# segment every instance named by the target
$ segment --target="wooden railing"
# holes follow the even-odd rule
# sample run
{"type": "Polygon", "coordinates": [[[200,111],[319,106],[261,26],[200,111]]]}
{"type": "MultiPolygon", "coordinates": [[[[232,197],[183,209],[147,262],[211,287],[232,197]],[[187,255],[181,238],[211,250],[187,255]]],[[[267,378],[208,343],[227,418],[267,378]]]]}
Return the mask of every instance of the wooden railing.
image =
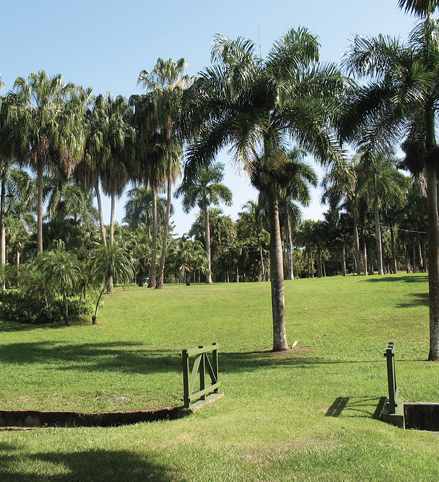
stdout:
{"type": "Polygon", "coordinates": [[[206,401],[209,394],[217,394],[220,384],[218,380],[218,351],[219,345],[215,343],[211,345],[205,346],[200,346],[197,348],[183,350],[181,354],[183,359],[184,408],[189,408],[195,403],[201,401],[202,404],[206,401]],[[189,357],[196,356],[191,371],[190,364],[189,357]],[[199,387],[196,387],[197,374],[199,373],[199,387]],[[209,361],[208,353],[212,353],[212,361],[209,361]],[[210,384],[208,382],[210,376],[210,384]]]}
{"type": "Polygon", "coordinates": [[[395,346],[393,342],[388,342],[384,355],[387,360],[387,367],[388,389],[389,396],[388,399],[388,406],[389,414],[395,414],[398,403],[399,394],[399,390],[396,383],[395,362],[395,356],[394,352],[395,346]]]}

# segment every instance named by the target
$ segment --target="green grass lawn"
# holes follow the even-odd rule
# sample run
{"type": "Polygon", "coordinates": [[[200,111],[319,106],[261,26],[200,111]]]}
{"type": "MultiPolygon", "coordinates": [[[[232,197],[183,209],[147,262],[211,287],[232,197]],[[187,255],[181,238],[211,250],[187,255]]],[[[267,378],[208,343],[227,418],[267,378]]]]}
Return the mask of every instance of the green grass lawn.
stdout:
{"type": "Polygon", "coordinates": [[[388,340],[396,343],[396,371],[400,392],[406,401],[439,401],[439,364],[426,361],[428,350],[428,283],[426,274],[355,277],[286,281],[285,289],[288,344],[298,340],[297,347],[285,353],[271,354],[272,339],[270,283],[199,285],[171,285],[160,291],[134,287],[106,297],[96,326],[35,325],[0,322],[0,409],[21,409],[100,411],[131,410],[180,405],[183,391],[180,350],[214,342],[220,343],[220,379],[225,397],[185,419],[112,428],[64,428],[23,431],[0,431],[0,481],[185,481],[384,481],[391,477],[398,481],[439,481],[439,434],[398,429],[375,418],[387,391],[386,366],[383,354],[388,340]],[[118,406],[107,400],[121,395],[127,400],[118,406]]]}

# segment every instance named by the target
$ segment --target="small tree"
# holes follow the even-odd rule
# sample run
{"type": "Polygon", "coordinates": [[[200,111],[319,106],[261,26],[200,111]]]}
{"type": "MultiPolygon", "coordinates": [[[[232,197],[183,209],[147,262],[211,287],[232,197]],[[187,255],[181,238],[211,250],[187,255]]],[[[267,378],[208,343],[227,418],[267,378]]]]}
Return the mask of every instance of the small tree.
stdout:
{"type": "Polygon", "coordinates": [[[101,245],[92,251],[89,261],[89,267],[90,277],[96,285],[101,285],[100,293],[98,298],[94,315],[92,319],[93,325],[97,325],[97,316],[99,305],[110,278],[113,278],[114,282],[119,283],[129,283],[133,277],[134,273],[133,266],[127,252],[121,247],[115,244],[109,245],[101,245]]]}
{"type": "Polygon", "coordinates": [[[43,274],[43,278],[46,286],[50,286],[54,291],[61,292],[63,296],[63,300],[65,308],[65,313],[64,317],[66,326],[70,326],[69,319],[68,304],[69,296],[78,286],[80,278],[80,269],[78,261],[75,255],[71,252],[67,252],[61,249],[46,252],[44,256],[39,264],[43,274]]]}
{"type": "Polygon", "coordinates": [[[184,273],[185,277],[186,286],[190,286],[192,273],[197,269],[206,272],[208,271],[208,256],[200,241],[194,241],[183,237],[176,241],[174,249],[176,256],[176,262],[178,270],[184,273]]]}

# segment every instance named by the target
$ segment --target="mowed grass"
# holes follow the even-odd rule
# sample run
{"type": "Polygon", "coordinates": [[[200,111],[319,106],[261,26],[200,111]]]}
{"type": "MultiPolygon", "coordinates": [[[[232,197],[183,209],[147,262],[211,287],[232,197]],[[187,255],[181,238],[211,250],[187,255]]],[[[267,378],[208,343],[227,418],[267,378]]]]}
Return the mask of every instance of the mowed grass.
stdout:
{"type": "Polygon", "coordinates": [[[110,428],[41,429],[30,431],[0,431],[0,481],[43,481],[47,480],[114,481],[384,481],[391,476],[398,481],[439,481],[439,433],[400,430],[376,419],[387,390],[384,350],[388,341],[395,341],[397,380],[404,400],[439,402],[439,364],[428,362],[428,282],[426,274],[292,280],[285,283],[288,344],[299,343],[286,353],[271,353],[272,341],[270,283],[198,285],[171,285],[160,291],[134,287],[106,296],[98,326],[39,326],[0,322],[0,409],[108,411],[142,409],[180,405],[183,391],[180,350],[214,342],[220,343],[220,379],[225,397],[185,419],[110,428]],[[108,400],[122,396],[127,400],[118,406],[108,400]]]}

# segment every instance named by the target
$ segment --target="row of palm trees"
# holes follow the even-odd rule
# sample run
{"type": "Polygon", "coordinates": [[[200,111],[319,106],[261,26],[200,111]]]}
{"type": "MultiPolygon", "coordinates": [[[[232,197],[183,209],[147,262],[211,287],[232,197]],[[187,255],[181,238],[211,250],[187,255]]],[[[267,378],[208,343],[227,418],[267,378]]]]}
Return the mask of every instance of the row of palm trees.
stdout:
{"type": "MultiPolygon", "coordinates": [[[[188,143],[183,185],[187,186],[202,169],[213,163],[218,152],[226,146],[232,147],[234,161],[249,173],[252,182],[267,201],[270,237],[270,264],[273,322],[273,350],[284,350],[288,347],[285,324],[283,247],[279,212],[282,196],[293,188],[299,167],[290,157],[288,150],[291,140],[330,169],[333,184],[355,185],[357,173],[352,169],[341,146],[343,142],[349,142],[358,149],[365,166],[373,170],[373,160],[383,156],[398,140],[405,139],[406,164],[414,174],[426,171],[429,214],[429,249],[431,308],[431,360],[439,358],[439,285],[439,243],[434,123],[439,48],[436,22],[429,13],[414,29],[407,45],[383,37],[368,39],[357,37],[343,64],[346,75],[334,64],[320,64],[318,39],[306,29],[291,30],[274,44],[266,59],[260,58],[253,42],[240,38],[234,41],[217,35],[212,46],[212,66],[203,70],[195,80],[183,75],[185,62],[159,61],[152,72],[142,71],[138,82],[146,88],[146,94],[126,100],[108,95],[95,98],[91,108],[90,90],[71,84],[64,84],[60,75],[50,78],[42,71],[29,77],[28,82],[18,78],[13,91],[2,100],[1,112],[2,160],[9,162],[14,160],[34,168],[38,181],[38,251],[43,251],[42,221],[43,169],[56,169],[59,175],[68,178],[72,173],[86,190],[96,186],[100,179],[103,187],[115,200],[129,179],[151,188],[154,200],[164,179],[167,183],[167,201],[160,263],[151,262],[150,286],[163,287],[171,201],[171,184],[175,177],[183,139],[188,143]],[[347,74],[364,77],[366,82],[358,86],[347,74]],[[157,278],[154,271],[157,263],[159,267],[157,278]]],[[[157,243],[157,211],[153,208],[153,242],[157,243]]],[[[423,8],[424,2],[401,2],[411,9],[423,8]]],[[[347,197],[355,204],[356,196],[349,187],[347,197]]],[[[376,202],[375,215],[378,222],[379,208],[376,202]]],[[[113,221],[110,227],[110,244],[112,240],[113,221]]],[[[377,230],[377,253],[380,236],[377,230]]],[[[153,244],[153,257],[158,252],[153,244]]],[[[428,1],[428,9],[436,6],[428,1]]],[[[356,243],[356,259],[360,246],[356,243]]]]}

